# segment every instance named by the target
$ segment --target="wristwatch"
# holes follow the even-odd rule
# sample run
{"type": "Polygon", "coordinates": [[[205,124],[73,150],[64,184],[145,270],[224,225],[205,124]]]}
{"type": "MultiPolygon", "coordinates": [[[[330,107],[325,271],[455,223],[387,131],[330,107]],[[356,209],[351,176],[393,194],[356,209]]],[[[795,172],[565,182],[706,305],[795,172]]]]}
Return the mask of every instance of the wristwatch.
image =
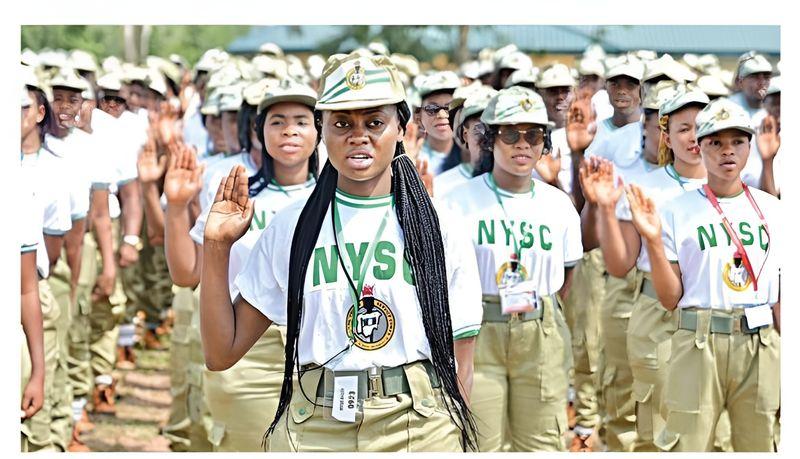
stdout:
{"type": "Polygon", "coordinates": [[[139,235],[124,235],[122,241],[126,244],[130,245],[136,249],[137,251],[141,251],[143,247],[143,243],[139,235]]]}

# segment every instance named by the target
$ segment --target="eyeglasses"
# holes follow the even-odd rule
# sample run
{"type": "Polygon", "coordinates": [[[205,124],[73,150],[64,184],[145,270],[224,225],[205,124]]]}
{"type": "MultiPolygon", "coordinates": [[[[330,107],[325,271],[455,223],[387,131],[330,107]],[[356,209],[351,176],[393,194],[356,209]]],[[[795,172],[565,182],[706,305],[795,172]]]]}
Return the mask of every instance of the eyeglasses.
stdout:
{"type": "Polygon", "coordinates": [[[111,103],[115,103],[121,105],[126,103],[126,100],[120,97],[116,96],[104,96],[103,99],[104,102],[111,104],[111,103]]]}
{"type": "Polygon", "coordinates": [[[433,116],[437,115],[441,110],[449,111],[449,105],[440,105],[433,103],[432,104],[428,104],[422,107],[422,108],[428,115],[433,116]]]}
{"type": "Polygon", "coordinates": [[[521,135],[527,143],[532,146],[538,145],[544,142],[545,131],[541,128],[534,128],[526,130],[519,130],[507,128],[502,128],[498,130],[498,136],[501,141],[508,145],[513,145],[519,142],[521,135]]]}

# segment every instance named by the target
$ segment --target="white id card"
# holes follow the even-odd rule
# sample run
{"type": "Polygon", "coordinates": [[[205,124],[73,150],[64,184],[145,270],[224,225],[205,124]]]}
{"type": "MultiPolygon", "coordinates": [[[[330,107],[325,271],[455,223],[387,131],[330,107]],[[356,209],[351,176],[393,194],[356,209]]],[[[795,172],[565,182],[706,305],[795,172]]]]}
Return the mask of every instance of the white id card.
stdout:
{"type": "Polygon", "coordinates": [[[530,312],[537,308],[538,303],[533,281],[524,281],[499,289],[499,294],[501,306],[501,314],[507,314],[530,312]]]}
{"type": "Polygon", "coordinates": [[[752,329],[758,327],[772,325],[773,321],[772,310],[768,304],[747,308],[744,310],[747,322],[747,326],[752,329]]]}
{"type": "Polygon", "coordinates": [[[337,376],[334,381],[334,388],[332,412],[332,417],[343,422],[355,422],[358,402],[358,376],[337,376]]]}

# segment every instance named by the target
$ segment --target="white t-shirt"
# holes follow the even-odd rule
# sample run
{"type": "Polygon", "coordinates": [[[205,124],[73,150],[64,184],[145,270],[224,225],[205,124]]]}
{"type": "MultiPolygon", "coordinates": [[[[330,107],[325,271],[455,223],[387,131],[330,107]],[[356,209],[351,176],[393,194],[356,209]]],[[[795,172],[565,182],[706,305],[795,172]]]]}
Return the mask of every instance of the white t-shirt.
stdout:
{"type": "MultiPolygon", "coordinates": [[[[671,164],[650,171],[637,177],[635,183],[642,188],[646,196],[652,199],[656,206],[656,210],[660,213],[663,207],[671,200],[687,191],[693,191],[701,188],[706,183],[706,179],[694,179],[681,177],[671,164]]],[[[633,221],[629,203],[624,192],[616,207],[616,215],[619,221],[633,221]]],[[[648,272],[652,271],[644,241],[642,241],[636,267],[641,271],[648,272]]]]}
{"type": "Polygon", "coordinates": [[[23,165],[23,175],[20,184],[21,188],[18,194],[23,198],[18,201],[20,208],[17,223],[14,227],[17,233],[17,237],[21,248],[21,253],[25,253],[37,251],[43,237],[43,228],[41,216],[43,213],[35,188],[37,184],[34,180],[33,174],[26,173],[23,165]]]}
{"type": "MultiPolygon", "coordinates": [[[[630,167],[635,162],[642,161],[643,124],[639,122],[633,122],[612,131],[607,131],[600,137],[596,136],[592,143],[586,151],[587,155],[605,158],[612,161],[617,169],[624,169],[630,167]]],[[[610,117],[608,120],[610,125],[610,117]]]]}
{"type": "Polygon", "coordinates": [[[65,160],[44,149],[40,149],[38,153],[23,155],[21,163],[21,170],[24,183],[34,184],[33,199],[31,206],[39,216],[39,244],[37,248],[37,267],[42,278],[46,278],[49,274],[49,259],[44,241],[43,235],[62,236],[72,228],[72,202],[70,198],[70,182],[65,180],[65,160]]]}
{"type": "Polygon", "coordinates": [[[721,218],[701,190],[683,193],[666,204],[662,212],[662,237],[667,259],[679,263],[684,293],[677,306],[682,308],[695,306],[705,308],[731,309],[736,306],[749,305],[772,304],[778,301],[779,287],[779,270],[781,262],[781,212],[780,201],[767,193],[751,188],[751,194],[765,216],[769,230],[769,235],[763,227],[760,219],[744,193],[728,198],[718,198],[720,206],[742,242],[756,275],[761,271],[758,281],[758,291],[754,292],[752,280],[741,262],[738,267],[733,258],[736,248],[735,243],[729,239],[721,218]]]}
{"type": "Polygon", "coordinates": [[[472,177],[473,168],[470,164],[462,163],[455,167],[450,169],[434,177],[433,183],[434,195],[438,197],[444,197],[454,188],[469,181],[472,177]]]}
{"type": "MultiPolygon", "coordinates": [[[[322,365],[349,345],[348,330],[354,330],[355,342],[351,349],[325,366],[336,370],[360,370],[375,366],[392,367],[432,357],[422,320],[422,314],[410,267],[404,257],[404,238],[392,202],[392,195],[367,198],[353,196],[337,191],[335,201],[343,232],[339,242],[344,262],[356,283],[369,246],[373,243],[384,216],[388,215],[383,233],[375,245],[372,263],[367,265],[363,292],[367,303],[374,304],[370,312],[362,308],[353,327],[351,315],[348,321],[348,311],[352,310],[351,288],[338,260],[330,207],[326,213],[305,278],[304,299],[298,350],[300,364],[314,363],[322,365]],[[367,288],[373,289],[370,300],[367,288]]],[[[296,202],[278,213],[257,242],[244,268],[235,281],[243,298],[278,325],[286,325],[288,277],[291,242],[304,202],[296,202]]],[[[482,311],[476,261],[469,242],[457,226],[457,217],[437,208],[442,234],[448,285],[449,307],[454,338],[476,335],[480,327],[482,311]]]]}
{"type": "Polygon", "coordinates": [[[443,165],[450,152],[441,152],[433,149],[426,140],[423,145],[419,153],[419,158],[428,161],[428,171],[435,177],[443,172],[443,165]]]}
{"type": "Polygon", "coordinates": [[[217,160],[211,164],[207,163],[207,167],[203,177],[203,185],[199,197],[199,201],[202,213],[205,213],[212,204],[218,188],[222,180],[229,175],[231,169],[237,165],[244,165],[247,177],[253,176],[257,172],[257,168],[251,157],[249,152],[241,152],[217,160]]]}
{"type": "MultiPolygon", "coordinates": [[[[233,282],[242,269],[253,247],[264,230],[269,224],[277,212],[296,201],[301,201],[305,202],[312,192],[316,181],[312,178],[303,184],[279,187],[271,183],[258,194],[251,198],[254,202],[254,216],[248,231],[238,240],[231,247],[229,262],[229,275],[231,298],[235,300],[238,290],[233,282]]],[[[210,212],[211,206],[197,218],[194,226],[190,231],[190,237],[198,244],[202,246],[205,226],[210,212]]]]}
{"type": "Polygon", "coordinates": [[[136,179],[138,175],[137,163],[139,154],[147,139],[147,130],[150,124],[143,124],[141,116],[126,110],[111,126],[117,133],[117,140],[113,154],[116,158],[115,163],[117,175],[117,183],[122,185],[136,179]]]}
{"type": "Polygon", "coordinates": [[[72,133],[63,138],[58,138],[47,134],[45,138],[45,145],[56,155],[42,155],[40,159],[48,161],[58,161],[62,174],[62,181],[66,183],[69,191],[71,218],[75,220],[86,218],[90,205],[91,177],[93,173],[89,170],[93,167],[90,162],[84,163],[79,145],[74,141],[79,138],[73,135],[75,128],[72,133]]]}
{"type": "Polygon", "coordinates": [[[556,293],[564,284],[564,268],[574,266],[583,256],[580,225],[580,218],[568,196],[563,191],[538,180],[532,180],[533,192],[514,194],[498,189],[504,208],[498,202],[489,180],[490,172],[471,179],[468,183],[453,190],[448,196],[447,203],[455,213],[462,214],[465,226],[474,246],[480,271],[482,292],[486,295],[497,295],[499,283],[507,269],[511,254],[515,251],[514,237],[521,251],[519,260],[524,279],[533,281],[538,294],[542,296],[556,293]]]}

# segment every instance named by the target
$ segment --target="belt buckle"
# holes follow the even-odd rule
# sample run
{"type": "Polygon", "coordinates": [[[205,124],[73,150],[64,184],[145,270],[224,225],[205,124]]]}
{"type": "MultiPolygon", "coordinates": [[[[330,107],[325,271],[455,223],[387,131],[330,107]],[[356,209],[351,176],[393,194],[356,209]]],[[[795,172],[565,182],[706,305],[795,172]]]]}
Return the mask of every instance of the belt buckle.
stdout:
{"type": "Polygon", "coordinates": [[[368,397],[370,398],[376,396],[383,396],[383,387],[380,369],[377,367],[370,367],[368,375],[368,397]]]}

